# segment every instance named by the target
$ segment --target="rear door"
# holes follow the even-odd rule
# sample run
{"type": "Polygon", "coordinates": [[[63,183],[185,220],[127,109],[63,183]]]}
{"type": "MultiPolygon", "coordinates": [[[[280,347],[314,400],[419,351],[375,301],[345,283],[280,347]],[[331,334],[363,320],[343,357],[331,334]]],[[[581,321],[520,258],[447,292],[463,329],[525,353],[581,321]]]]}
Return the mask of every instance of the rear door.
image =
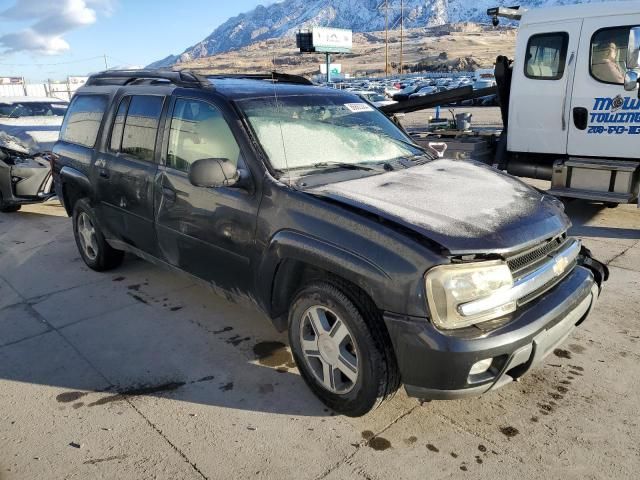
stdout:
{"type": "Polygon", "coordinates": [[[164,95],[126,95],[120,100],[107,143],[94,165],[98,173],[99,194],[101,202],[102,216],[110,233],[121,240],[145,252],[156,255],[157,251],[154,223],[154,181],[157,169],[155,153],[158,126],[165,99],[164,95]]]}
{"type": "Polygon", "coordinates": [[[559,154],[566,154],[570,102],[575,62],[578,52],[582,20],[551,22],[541,24],[523,25],[518,34],[518,42],[512,80],[509,113],[508,148],[512,152],[559,154]]]}
{"type": "Polygon", "coordinates": [[[579,57],[576,66],[568,144],[568,153],[573,156],[592,157],[638,158],[638,143],[640,139],[640,101],[636,92],[626,92],[622,84],[626,70],[626,57],[630,27],[640,25],[640,14],[627,15],[585,19],[583,26],[579,57]]]}
{"type": "Polygon", "coordinates": [[[214,188],[196,187],[190,183],[188,176],[190,166],[199,159],[212,158],[225,159],[248,172],[240,145],[230,126],[231,113],[224,114],[224,107],[203,99],[176,97],[168,115],[163,152],[165,159],[158,175],[157,225],[158,239],[163,258],[171,264],[225,290],[240,293],[249,291],[251,277],[250,260],[253,249],[259,198],[249,178],[243,187],[226,187],[214,188]]]}

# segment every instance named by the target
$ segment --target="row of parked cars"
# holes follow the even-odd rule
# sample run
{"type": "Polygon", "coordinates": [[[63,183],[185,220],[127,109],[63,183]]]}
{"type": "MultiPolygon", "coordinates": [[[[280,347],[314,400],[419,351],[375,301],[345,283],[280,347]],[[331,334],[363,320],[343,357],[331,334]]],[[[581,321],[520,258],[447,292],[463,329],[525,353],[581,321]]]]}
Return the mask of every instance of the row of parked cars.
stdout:
{"type": "MultiPolygon", "coordinates": [[[[491,87],[496,85],[494,78],[477,78],[470,74],[469,76],[433,78],[419,77],[402,78],[385,80],[359,80],[334,84],[335,87],[354,92],[370,101],[379,107],[392,103],[427,96],[449,90],[470,86],[475,90],[491,87]]],[[[486,97],[460,102],[461,106],[493,106],[497,105],[497,95],[491,95],[486,97]]]]}

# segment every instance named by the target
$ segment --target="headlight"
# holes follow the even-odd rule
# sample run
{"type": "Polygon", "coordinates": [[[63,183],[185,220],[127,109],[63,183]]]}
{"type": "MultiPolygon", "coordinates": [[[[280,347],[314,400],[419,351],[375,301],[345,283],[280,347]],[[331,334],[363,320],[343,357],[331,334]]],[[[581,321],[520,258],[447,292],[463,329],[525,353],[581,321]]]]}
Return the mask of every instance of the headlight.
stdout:
{"type": "Polygon", "coordinates": [[[494,319],[515,311],[517,303],[505,296],[505,302],[486,310],[465,315],[460,308],[463,304],[476,300],[508,292],[513,286],[513,278],[507,265],[501,261],[486,261],[475,263],[446,265],[435,267],[427,272],[426,279],[426,287],[427,297],[434,324],[441,329],[456,329],[494,319]]]}

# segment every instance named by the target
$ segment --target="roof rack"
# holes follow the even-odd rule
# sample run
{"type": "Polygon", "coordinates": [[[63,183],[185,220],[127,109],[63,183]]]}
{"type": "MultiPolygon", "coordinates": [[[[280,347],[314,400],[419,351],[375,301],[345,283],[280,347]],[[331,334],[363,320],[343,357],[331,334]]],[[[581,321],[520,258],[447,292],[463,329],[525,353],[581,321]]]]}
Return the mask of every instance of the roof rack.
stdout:
{"type": "Polygon", "coordinates": [[[162,84],[170,83],[177,86],[191,88],[210,88],[211,84],[206,78],[190,71],[186,70],[179,71],[150,69],[137,69],[133,70],[110,70],[97,73],[90,76],[85,85],[90,86],[121,85],[162,84]]]}
{"type": "Polygon", "coordinates": [[[306,85],[314,85],[312,81],[302,76],[275,72],[270,73],[248,74],[221,74],[207,75],[207,78],[214,79],[242,79],[265,80],[281,83],[286,83],[306,85]]]}

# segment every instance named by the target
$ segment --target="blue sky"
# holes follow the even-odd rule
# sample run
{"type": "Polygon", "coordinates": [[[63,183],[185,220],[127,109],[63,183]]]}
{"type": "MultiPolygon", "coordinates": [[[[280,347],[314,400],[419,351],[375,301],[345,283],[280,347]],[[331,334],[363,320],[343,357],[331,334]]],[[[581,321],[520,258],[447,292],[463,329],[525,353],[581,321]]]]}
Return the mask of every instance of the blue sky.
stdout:
{"type": "Polygon", "coordinates": [[[191,0],[178,2],[163,0],[0,0],[0,76],[25,76],[31,83],[48,79],[64,79],[68,75],[82,75],[105,68],[102,55],[106,54],[108,66],[133,65],[143,66],[170,54],[177,54],[206,37],[219,25],[229,18],[252,9],[255,5],[273,3],[265,0],[191,0]]]}

